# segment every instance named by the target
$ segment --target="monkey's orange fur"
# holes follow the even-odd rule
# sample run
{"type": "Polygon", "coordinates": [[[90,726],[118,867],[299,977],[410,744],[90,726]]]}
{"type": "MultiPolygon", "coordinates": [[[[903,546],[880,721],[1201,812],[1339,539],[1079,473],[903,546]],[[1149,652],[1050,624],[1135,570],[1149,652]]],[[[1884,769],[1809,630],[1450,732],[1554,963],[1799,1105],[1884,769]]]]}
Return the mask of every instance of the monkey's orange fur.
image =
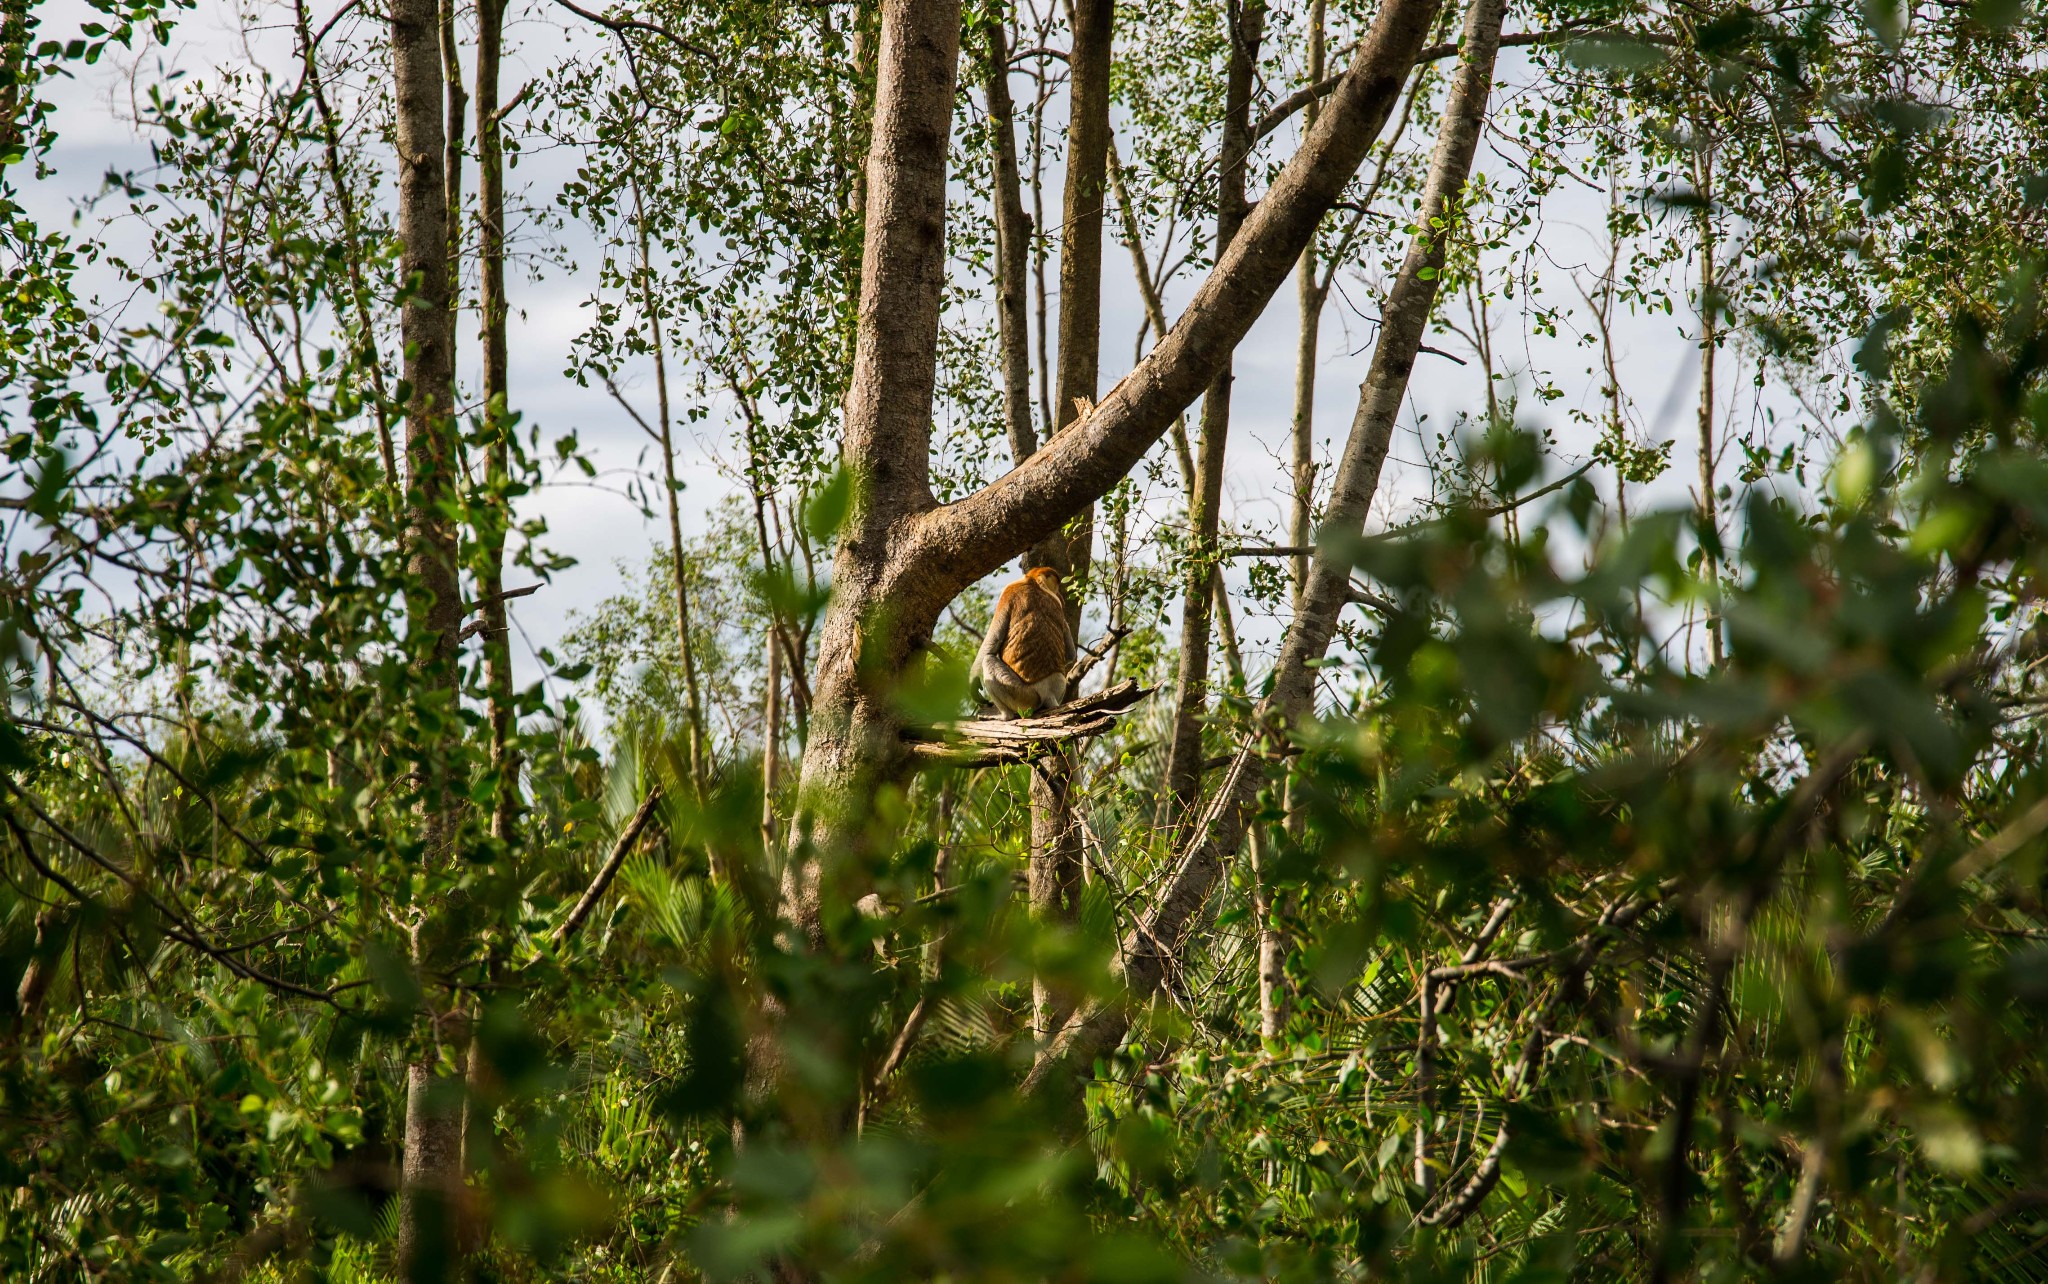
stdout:
{"type": "Polygon", "coordinates": [[[1062,703],[1066,697],[1065,673],[1075,657],[1076,639],[1068,621],[1063,591],[1056,571],[1038,566],[1002,591],[975,666],[985,691],[1007,715],[1029,714],[1062,703]]]}

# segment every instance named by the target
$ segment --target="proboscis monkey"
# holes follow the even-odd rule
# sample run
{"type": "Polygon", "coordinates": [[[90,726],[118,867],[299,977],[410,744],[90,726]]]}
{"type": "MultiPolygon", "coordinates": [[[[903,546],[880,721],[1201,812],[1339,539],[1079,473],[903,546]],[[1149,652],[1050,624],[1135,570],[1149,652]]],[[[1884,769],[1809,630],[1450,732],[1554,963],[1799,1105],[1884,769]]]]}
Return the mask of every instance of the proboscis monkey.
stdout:
{"type": "Polygon", "coordinates": [[[1008,719],[1027,715],[1063,704],[1068,695],[1066,674],[1077,653],[1077,638],[1069,623],[1059,574],[1047,567],[1037,567],[1003,589],[975,663],[975,674],[983,689],[1008,719]]]}

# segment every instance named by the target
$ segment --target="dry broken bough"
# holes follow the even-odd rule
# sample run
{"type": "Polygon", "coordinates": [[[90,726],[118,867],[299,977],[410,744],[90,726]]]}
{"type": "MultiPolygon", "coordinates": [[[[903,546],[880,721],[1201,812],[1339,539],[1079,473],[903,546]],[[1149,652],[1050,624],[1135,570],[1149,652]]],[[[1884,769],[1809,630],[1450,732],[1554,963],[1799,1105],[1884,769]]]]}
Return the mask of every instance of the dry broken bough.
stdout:
{"type": "MultiPolygon", "coordinates": [[[[933,726],[903,728],[901,734],[922,766],[982,767],[1030,762],[1067,743],[1096,736],[1110,730],[1122,715],[1154,691],[1130,679],[1027,718],[1006,719],[989,714],[933,726]]],[[[1128,629],[1114,628],[1074,662],[1067,676],[1075,684],[1128,629]]]]}

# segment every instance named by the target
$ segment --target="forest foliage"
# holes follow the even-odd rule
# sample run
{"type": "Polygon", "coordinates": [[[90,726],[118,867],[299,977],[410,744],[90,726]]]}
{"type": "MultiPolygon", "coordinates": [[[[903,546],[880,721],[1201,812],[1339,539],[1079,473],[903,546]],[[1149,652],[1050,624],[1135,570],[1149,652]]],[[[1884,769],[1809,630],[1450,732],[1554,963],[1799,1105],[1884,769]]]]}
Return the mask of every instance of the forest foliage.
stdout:
{"type": "Polygon", "coordinates": [[[1433,207],[1490,0],[1435,8],[1373,148],[1293,257],[1304,358],[1292,408],[1371,397],[1405,297],[1425,310],[1395,385],[1407,472],[1345,500],[1359,440],[1250,443],[1284,512],[1218,489],[1232,388],[1226,365],[1119,474],[1005,556],[1062,566],[1095,662],[1084,690],[1150,693],[1055,754],[976,748],[968,669],[998,578],[924,609],[873,591],[878,539],[985,497],[1033,452],[1090,450],[1091,404],[1061,406],[1077,235],[1143,318],[1135,335],[1095,331],[1106,407],[1132,364],[1172,348],[1236,234],[1255,238],[1367,29],[1406,0],[1152,0],[992,3],[647,0],[613,7],[252,0],[230,12],[277,57],[179,64],[193,0],[91,0],[87,23],[30,2],[0,29],[0,1267],[7,1280],[2012,1279],[2048,1278],[2048,622],[2048,26],[2026,0],[1565,0],[1494,5],[1481,83],[1483,154],[1433,207]],[[609,472],[577,436],[521,414],[520,291],[577,268],[592,291],[563,376],[645,436],[621,489],[656,538],[610,567],[560,556],[536,499],[609,472]],[[940,242],[926,247],[933,331],[861,302],[888,289],[905,89],[889,72],[935,10],[958,39],[940,242]],[[123,60],[151,163],[107,176],[73,223],[37,217],[28,185],[67,181],[53,85],[123,60]],[[863,395],[930,421],[926,490],[898,521],[863,395]],[[429,191],[403,157],[408,13],[452,130],[429,191]],[[555,641],[511,658],[522,595],[579,576],[613,590],[555,641]],[[728,485],[686,520],[677,460],[696,441],[728,485]],[[400,234],[441,200],[447,298],[400,234]],[[1108,113],[1099,191],[1074,196],[1083,110],[1108,113]],[[1631,334],[1680,333],[1686,378],[1630,365],[1631,334]],[[1090,15],[1108,14],[1107,98],[1085,109],[1090,15]],[[1344,608],[1302,662],[1320,575],[1344,608]],[[560,184],[522,184],[520,158],[568,155],[560,184]],[[1286,664],[1306,665],[1309,716],[1284,716],[1286,664]],[[426,391],[435,341],[458,354],[439,404],[426,391]],[[905,394],[891,342],[930,372],[905,394]],[[508,41],[536,75],[498,86],[508,41]],[[1593,209],[1591,252],[1557,229],[1593,209]]]}

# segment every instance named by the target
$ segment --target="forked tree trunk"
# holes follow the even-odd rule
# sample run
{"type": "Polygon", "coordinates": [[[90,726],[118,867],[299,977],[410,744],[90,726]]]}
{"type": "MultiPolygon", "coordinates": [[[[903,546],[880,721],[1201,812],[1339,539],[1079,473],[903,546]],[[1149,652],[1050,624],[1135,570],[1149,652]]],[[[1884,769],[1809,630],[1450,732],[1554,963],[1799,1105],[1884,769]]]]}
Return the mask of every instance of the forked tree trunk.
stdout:
{"type": "MultiPolygon", "coordinates": [[[[443,111],[446,107],[437,0],[395,0],[391,5],[401,275],[416,284],[400,314],[406,379],[413,395],[405,410],[409,559],[415,586],[408,593],[409,628],[422,654],[425,698],[453,705],[459,697],[456,656],[461,611],[455,530],[444,512],[457,476],[457,439],[453,416],[453,323],[443,111]]],[[[438,1090],[439,1031],[408,1070],[398,1245],[399,1273],[407,1281],[443,1278],[453,1260],[452,1220],[461,1180],[459,1095],[438,1090]]],[[[452,860],[460,794],[441,766],[455,758],[444,746],[418,745],[424,773],[421,819],[426,862],[452,860]]],[[[431,922],[416,937],[415,954],[434,948],[431,922]]]]}
{"type": "Polygon", "coordinates": [[[836,550],[832,598],[821,629],[814,709],[786,890],[790,912],[814,942],[823,943],[826,905],[850,907],[863,891],[848,860],[881,791],[900,787],[912,766],[890,696],[891,684],[928,640],[942,610],[961,590],[1061,528],[1123,478],[1210,381],[1289,273],[1321,216],[1335,202],[1390,114],[1436,12],[1435,0],[1387,0],[1304,146],[1275,180],[1169,334],[1095,408],[1003,477],[956,503],[939,506],[931,495],[929,454],[940,300],[943,287],[945,174],[960,13],[958,0],[889,0],[882,14],[856,354],[846,409],[844,460],[856,480],[855,497],[836,550]]]}
{"type": "Polygon", "coordinates": [[[921,621],[894,607],[903,594],[907,526],[931,506],[929,458],[939,315],[944,284],[945,180],[959,35],[960,0],[885,0],[876,50],[877,82],[870,149],[863,181],[865,228],[853,365],[845,405],[844,462],[854,478],[854,496],[837,544],[832,601],[822,623],[809,743],[803,756],[800,814],[785,875],[785,900],[812,943],[823,945],[823,902],[851,905],[861,894],[845,859],[877,792],[904,779],[907,761],[891,699],[890,681],[929,640],[937,612],[921,621]]]}
{"type": "MultiPolygon", "coordinates": [[[[1464,27],[1463,57],[1445,108],[1412,242],[1383,308],[1383,323],[1324,519],[1325,544],[1313,558],[1308,591],[1287,632],[1269,694],[1260,706],[1261,719],[1280,731],[1313,716],[1314,665],[1325,655],[1349,596],[1350,566],[1328,544],[1329,533],[1361,533],[1386,458],[1396,418],[1435,302],[1440,274],[1455,219],[1448,217],[1470,171],[1484,119],[1499,42],[1504,0],[1474,0],[1464,27]]],[[[1181,857],[1158,899],[1122,942],[1122,978],[1130,998],[1140,1000],[1154,993],[1185,947],[1185,935],[1245,837],[1246,817],[1261,781],[1258,746],[1248,740],[1235,757],[1196,826],[1191,829],[1181,857]]],[[[1114,1048],[1128,1028],[1131,1008],[1124,1003],[1097,1003],[1077,1013],[1033,1066],[1026,1088],[1045,1088],[1114,1048]]]]}
{"type": "MultiPolygon", "coordinates": [[[[1188,546],[1172,733],[1165,771],[1169,823],[1176,827],[1185,820],[1200,796],[1203,755],[1202,738],[1209,684],[1212,606],[1220,579],[1217,542],[1230,412],[1232,374],[1228,359],[1205,395],[1190,512],[1191,536],[1188,546]]],[[[1220,256],[1234,238],[1246,215],[1246,170],[1253,141],[1250,107],[1264,20],[1264,0],[1244,0],[1226,7],[1230,43],[1223,128],[1218,163],[1217,251],[1220,256]]]]}

